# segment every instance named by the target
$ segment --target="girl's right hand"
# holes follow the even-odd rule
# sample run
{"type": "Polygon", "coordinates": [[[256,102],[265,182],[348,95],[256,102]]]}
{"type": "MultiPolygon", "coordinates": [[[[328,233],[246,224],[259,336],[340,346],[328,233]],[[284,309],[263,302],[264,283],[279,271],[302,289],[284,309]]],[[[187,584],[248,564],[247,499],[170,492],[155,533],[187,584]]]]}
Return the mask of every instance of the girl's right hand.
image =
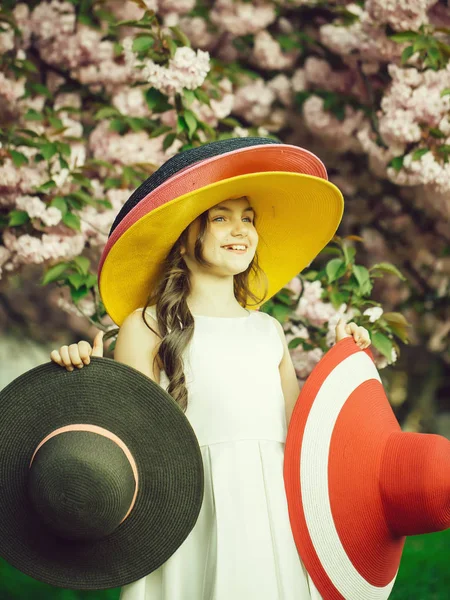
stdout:
{"type": "Polygon", "coordinates": [[[99,331],[93,341],[93,348],[88,342],[83,340],[75,344],[61,346],[58,350],[53,350],[50,355],[51,360],[57,364],[65,368],[69,371],[73,371],[75,367],[80,368],[90,363],[90,356],[103,357],[103,331],[99,331]]]}

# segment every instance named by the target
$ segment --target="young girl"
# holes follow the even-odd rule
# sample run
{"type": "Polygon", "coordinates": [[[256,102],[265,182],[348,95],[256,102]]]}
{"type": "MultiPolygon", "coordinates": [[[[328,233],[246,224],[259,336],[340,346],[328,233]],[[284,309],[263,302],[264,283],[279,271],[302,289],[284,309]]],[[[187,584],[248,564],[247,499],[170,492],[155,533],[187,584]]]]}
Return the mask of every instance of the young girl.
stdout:
{"type": "MultiPolygon", "coordinates": [[[[113,358],[139,370],[165,388],[181,406],[194,429],[202,452],[205,476],[204,500],[196,525],[179,549],[159,568],[145,577],[122,588],[121,600],[316,600],[320,597],[298,554],[291,531],[283,478],[284,444],[291,415],[299,393],[299,386],[282,327],[276,319],[265,313],[244,309],[252,295],[248,281],[249,271],[259,272],[257,249],[259,239],[254,210],[247,195],[234,198],[225,198],[195,218],[177,239],[165,261],[161,278],[145,305],[130,313],[121,324],[113,358]],[[174,313],[184,325],[180,328],[166,325],[174,313]]],[[[91,347],[85,340],[52,352],[50,359],[69,370],[90,364],[89,356],[103,356],[102,335],[99,331],[91,347]]],[[[371,344],[365,329],[341,322],[336,329],[337,341],[351,334],[362,349],[371,344]]]]}

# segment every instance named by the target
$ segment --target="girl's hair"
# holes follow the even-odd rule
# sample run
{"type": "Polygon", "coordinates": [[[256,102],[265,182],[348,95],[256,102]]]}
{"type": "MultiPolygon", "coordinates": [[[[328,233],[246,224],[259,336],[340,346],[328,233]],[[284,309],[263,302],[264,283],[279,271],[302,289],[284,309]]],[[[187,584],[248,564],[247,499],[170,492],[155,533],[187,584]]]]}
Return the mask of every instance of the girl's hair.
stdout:
{"type": "MultiPolygon", "coordinates": [[[[185,412],[187,408],[188,392],[186,386],[182,356],[183,352],[193,337],[194,329],[194,319],[187,305],[187,298],[191,291],[189,274],[189,270],[181,254],[181,245],[187,246],[188,228],[186,228],[175,243],[161,266],[161,273],[155,289],[151,292],[143,309],[142,316],[147,327],[161,338],[157,354],[154,359],[165,372],[169,380],[167,391],[185,412]],[[159,329],[159,333],[150,326],[146,319],[146,307],[156,305],[156,318],[159,329]]],[[[234,295],[241,306],[260,304],[267,297],[268,287],[267,277],[259,265],[257,252],[246,270],[234,276],[234,295]],[[252,271],[256,280],[264,280],[265,290],[263,295],[260,299],[250,291],[249,284],[249,276],[252,271]]],[[[194,251],[195,259],[203,266],[212,266],[203,256],[203,244],[208,224],[208,210],[200,215],[200,228],[195,242],[194,251]]]]}

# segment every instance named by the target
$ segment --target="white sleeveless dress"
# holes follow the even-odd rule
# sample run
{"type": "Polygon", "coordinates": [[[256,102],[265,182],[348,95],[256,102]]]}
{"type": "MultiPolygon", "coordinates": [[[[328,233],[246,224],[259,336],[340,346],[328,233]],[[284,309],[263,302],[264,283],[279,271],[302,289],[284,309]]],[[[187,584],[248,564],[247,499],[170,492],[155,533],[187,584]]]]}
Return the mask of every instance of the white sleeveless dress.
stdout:
{"type": "MultiPolygon", "coordinates": [[[[185,541],[163,565],[145,577],[122,588],[119,600],[321,600],[320,595],[306,571],[297,552],[290,525],[283,476],[284,444],[287,432],[284,400],[278,366],[283,354],[283,346],[272,317],[264,313],[254,311],[243,317],[217,317],[195,316],[194,335],[183,356],[186,381],[189,396],[186,414],[197,436],[203,459],[205,478],[204,498],[197,522],[185,541]]],[[[169,380],[162,370],[160,384],[166,390],[169,380]]],[[[155,307],[148,307],[148,313],[155,318],[155,307]]]]}

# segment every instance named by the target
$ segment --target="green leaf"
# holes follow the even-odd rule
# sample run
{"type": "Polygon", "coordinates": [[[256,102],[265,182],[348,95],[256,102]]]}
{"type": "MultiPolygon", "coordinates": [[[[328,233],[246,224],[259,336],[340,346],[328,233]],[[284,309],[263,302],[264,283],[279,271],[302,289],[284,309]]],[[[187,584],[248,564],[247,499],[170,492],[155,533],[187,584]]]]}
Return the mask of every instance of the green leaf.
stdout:
{"type": "Polygon", "coordinates": [[[284,323],[285,322],[292,311],[290,307],[283,304],[275,304],[273,307],[273,315],[280,323],[284,323]]]}
{"type": "Polygon", "coordinates": [[[188,89],[183,89],[183,96],[186,102],[186,106],[190,106],[195,99],[195,95],[193,91],[188,89]]]}
{"type": "Polygon", "coordinates": [[[25,115],[25,117],[24,115],[25,120],[32,120],[41,121],[45,118],[42,114],[37,111],[33,109],[29,109],[25,115]]]}
{"type": "Polygon", "coordinates": [[[177,127],[176,129],[177,133],[183,133],[183,132],[188,130],[188,127],[186,122],[183,116],[179,115],[178,114],[177,121],[177,127]]]}
{"type": "Polygon", "coordinates": [[[98,283],[98,279],[96,275],[94,274],[89,274],[86,276],[86,280],[85,285],[89,288],[93,287],[98,283]]]}
{"type": "Polygon", "coordinates": [[[90,260],[87,258],[83,256],[78,256],[73,259],[73,261],[78,269],[79,269],[80,273],[84,275],[87,275],[89,270],[90,264],[90,260]]]}
{"type": "Polygon", "coordinates": [[[124,134],[128,129],[128,125],[121,119],[123,118],[112,118],[109,124],[109,129],[116,132],[120,134],[124,134]]]}
{"type": "Polygon", "coordinates": [[[92,184],[91,180],[87,177],[79,173],[73,172],[75,173],[71,173],[72,180],[85,186],[89,188],[92,188],[92,184]]]}
{"type": "Polygon", "coordinates": [[[328,281],[328,283],[331,283],[346,273],[346,267],[345,262],[338,258],[330,260],[327,264],[325,269],[328,281]]]}
{"type": "Polygon", "coordinates": [[[50,206],[58,208],[62,214],[63,218],[67,211],[68,209],[66,200],[62,197],[61,196],[57,196],[51,201],[50,206]]]}
{"type": "Polygon", "coordinates": [[[74,303],[76,303],[81,299],[87,295],[89,294],[90,290],[85,287],[87,286],[83,286],[78,289],[74,289],[73,287],[70,287],[70,291],[71,297],[74,303]]]}
{"type": "Polygon", "coordinates": [[[146,101],[149,108],[152,112],[157,113],[164,112],[173,108],[169,103],[167,96],[166,96],[155,88],[151,87],[145,91],[144,96],[146,101]]]}
{"type": "Polygon", "coordinates": [[[297,40],[291,35],[281,34],[276,37],[276,39],[280,45],[282,49],[283,50],[288,51],[299,48],[301,46],[297,40]]]}
{"type": "Polygon", "coordinates": [[[85,275],[83,275],[79,273],[75,273],[68,276],[68,280],[71,285],[77,290],[85,283],[85,275]]]}
{"type": "Polygon", "coordinates": [[[415,151],[414,152],[412,156],[412,159],[413,161],[418,160],[427,153],[429,152],[429,149],[427,148],[422,148],[415,151]]]}
{"type": "Polygon", "coordinates": [[[27,156],[22,153],[15,150],[9,150],[13,163],[15,167],[20,167],[25,164],[28,164],[29,160],[28,160],[27,156]]]}
{"type": "Polygon", "coordinates": [[[430,135],[435,138],[437,139],[441,139],[447,137],[439,128],[430,127],[429,130],[430,135]]]}
{"type": "Polygon", "coordinates": [[[154,45],[155,41],[153,37],[148,35],[141,35],[143,36],[136,37],[133,41],[132,50],[135,52],[145,52],[154,45]]]}
{"type": "Polygon", "coordinates": [[[63,216],[63,220],[62,218],[64,224],[72,229],[80,231],[81,227],[80,226],[80,217],[70,212],[68,212],[63,216]]]}
{"type": "Polygon", "coordinates": [[[330,299],[332,304],[335,309],[337,309],[344,303],[348,302],[349,293],[345,293],[336,291],[331,291],[330,294],[330,299]]]}
{"type": "Polygon", "coordinates": [[[414,53],[414,51],[413,46],[407,46],[403,51],[401,55],[401,62],[405,64],[414,53]]]}
{"type": "Polygon", "coordinates": [[[191,42],[190,40],[182,30],[177,26],[173,26],[168,28],[174,33],[177,40],[184,46],[191,47],[191,42]]]}
{"type": "Polygon", "coordinates": [[[60,152],[63,156],[70,157],[71,155],[71,148],[70,144],[61,141],[57,141],[57,146],[60,152]]]}
{"type": "Polygon", "coordinates": [[[379,332],[371,333],[371,339],[372,343],[377,350],[386,357],[389,362],[391,361],[392,351],[392,346],[393,348],[392,342],[388,337],[383,334],[379,332]]]}
{"type": "Polygon", "coordinates": [[[163,144],[163,149],[166,150],[172,145],[176,138],[176,134],[174,133],[170,133],[172,134],[168,134],[164,139],[163,144]]]}
{"type": "Polygon", "coordinates": [[[403,343],[408,343],[408,335],[406,330],[412,326],[401,313],[395,312],[386,312],[381,316],[381,320],[384,320],[391,329],[393,333],[399,337],[403,343]]]}
{"type": "Polygon", "coordinates": [[[44,85],[40,83],[36,82],[28,82],[28,86],[29,84],[35,92],[42,95],[47,97],[48,98],[52,98],[52,94],[48,88],[44,85]]]}
{"type": "Polygon", "coordinates": [[[372,273],[372,271],[378,271],[385,272],[397,275],[401,280],[406,281],[406,277],[404,277],[402,273],[393,265],[389,263],[383,262],[379,263],[377,263],[373,265],[369,268],[369,272],[372,273]]]}
{"type": "Polygon", "coordinates": [[[104,106],[95,113],[94,118],[98,120],[100,120],[120,115],[120,111],[116,108],[112,106],[104,106]]]}
{"type": "Polygon", "coordinates": [[[192,137],[195,132],[197,128],[197,120],[193,112],[189,110],[185,110],[184,113],[184,118],[188,127],[189,135],[192,139],[192,137]]]}
{"type": "Polygon", "coordinates": [[[208,95],[203,89],[199,88],[198,88],[194,90],[194,94],[197,99],[201,102],[209,106],[210,106],[210,99],[208,95]]]}
{"type": "Polygon", "coordinates": [[[61,119],[57,117],[51,116],[48,117],[49,122],[54,129],[60,130],[65,129],[65,127],[61,119]]]}
{"type": "Polygon", "coordinates": [[[41,285],[46,285],[51,282],[56,281],[62,278],[63,273],[68,269],[70,263],[64,262],[55,265],[48,269],[42,278],[41,285]]]}
{"type": "Polygon", "coordinates": [[[428,37],[422,36],[418,36],[414,42],[413,47],[413,53],[417,52],[421,50],[428,49],[430,46],[430,40],[428,37]]]}
{"type": "Polygon", "coordinates": [[[354,247],[345,245],[344,243],[343,247],[343,251],[346,265],[353,262],[356,253],[356,249],[354,247]]]}
{"type": "Polygon", "coordinates": [[[389,36],[389,40],[390,39],[396,42],[401,43],[408,41],[415,41],[416,39],[419,35],[417,32],[409,30],[409,31],[400,32],[389,36]]]}
{"type": "Polygon", "coordinates": [[[361,295],[367,294],[367,293],[371,288],[369,271],[366,267],[359,265],[352,265],[352,271],[359,285],[359,290],[361,295]]]}
{"type": "Polygon", "coordinates": [[[41,192],[45,193],[57,187],[55,182],[53,180],[49,180],[40,186],[36,188],[35,189],[36,192],[41,192]]]}
{"type": "Polygon", "coordinates": [[[57,152],[57,148],[55,143],[47,143],[42,146],[40,150],[45,159],[48,160],[52,158],[56,153],[57,152]]]}
{"type": "Polygon", "coordinates": [[[30,220],[30,218],[27,212],[25,211],[20,211],[14,210],[9,213],[9,221],[8,225],[11,226],[19,226],[24,224],[30,220]]]}
{"type": "Polygon", "coordinates": [[[450,88],[446,88],[441,92],[440,96],[443,97],[450,94],[450,88]]]}
{"type": "Polygon", "coordinates": [[[116,189],[121,187],[121,179],[119,178],[109,177],[104,180],[104,188],[108,190],[109,189],[116,189]]]}
{"type": "Polygon", "coordinates": [[[399,172],[403,166],[404,158],[404,156],[397,156],[399,157],[394,157],[388,164],[388,166],[392,167],[395,171],[399,172]]]}

